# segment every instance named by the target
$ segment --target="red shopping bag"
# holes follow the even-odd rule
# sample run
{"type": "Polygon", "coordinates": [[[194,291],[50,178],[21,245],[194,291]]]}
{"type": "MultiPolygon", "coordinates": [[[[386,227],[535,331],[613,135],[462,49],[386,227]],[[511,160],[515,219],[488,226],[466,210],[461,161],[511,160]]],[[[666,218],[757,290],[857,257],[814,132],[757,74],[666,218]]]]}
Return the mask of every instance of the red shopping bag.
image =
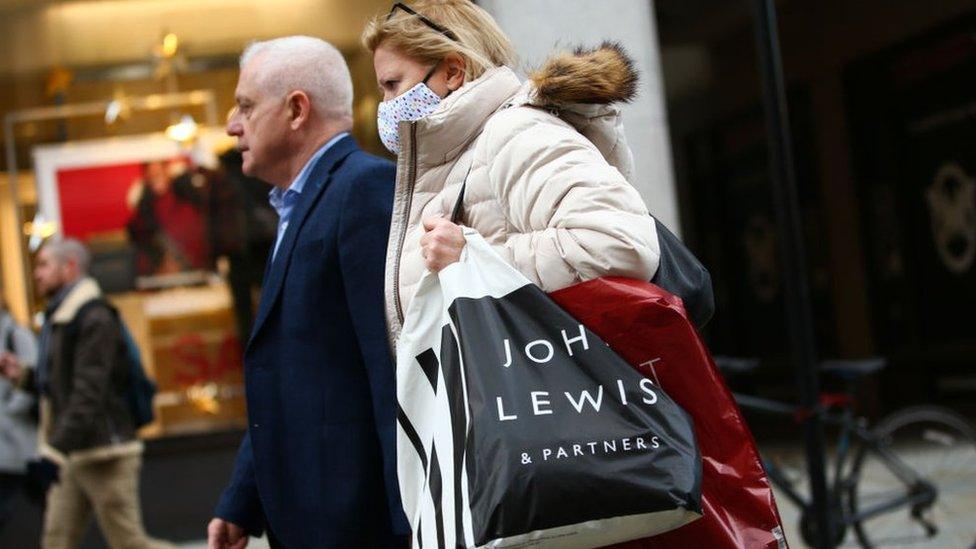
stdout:
{"type": "Polygon", "coordinates": [[[601,278],[576,285],[550,294],[555,301],[612,347],[614,351],[662,388],[692,417],[703,460],[702,493],[703,518],[677,529],[654,537],[614,546],[619,548],[640,549],[675,547],[730,548],[766,548],[787,547],[771,488],[763,468],[752,436],[695,328],[688,319],[680,299],[650,283],[620,278],[601,278]]]}

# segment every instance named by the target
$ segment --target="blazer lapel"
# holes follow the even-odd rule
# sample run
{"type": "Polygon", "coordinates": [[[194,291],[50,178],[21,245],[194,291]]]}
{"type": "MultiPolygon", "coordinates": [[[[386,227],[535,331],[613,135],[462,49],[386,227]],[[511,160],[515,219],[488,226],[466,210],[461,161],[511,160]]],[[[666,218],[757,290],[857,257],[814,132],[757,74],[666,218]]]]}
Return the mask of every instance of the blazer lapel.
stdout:
{"type": "Polygon", "coordinates": [[[279,296],[283,285],[289,262],[297,237],[305,220],[330,182],[332,173],[350,153],[356,150],[356,144],[352,136],[345,136],[326,151],[313,168],[296,205],[277,252],[273,260],[269,259],[269,268],[264,281],[260,299],[259,307],[248,343],[248,348],[263,325],[279,296]]]}

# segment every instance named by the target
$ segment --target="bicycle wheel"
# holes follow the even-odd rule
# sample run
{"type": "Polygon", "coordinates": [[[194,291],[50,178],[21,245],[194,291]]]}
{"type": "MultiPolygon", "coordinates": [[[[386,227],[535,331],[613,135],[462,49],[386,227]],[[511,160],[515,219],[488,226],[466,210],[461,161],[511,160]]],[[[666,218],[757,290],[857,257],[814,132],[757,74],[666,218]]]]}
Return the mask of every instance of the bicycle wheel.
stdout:
{"type": "Polygon", "coordinates": [[[976,547],[976,519],[973,514],[976,503],[976,430],[966,419],[952,411],[934,406],[917,406],[898,411],[884,418],[873,430],[888,457],[865,446],[861,447],[852,465],[849,502],[854,515],[917,492],[926,482],[935,489],[935,501],[913,505],[906,504],[854,523],[856,536],[863,547],[916,547],[969,548],[976,547]],[[896,473],[900,465],[906,466],[910,477],[916,475],[921,482],[913,482],[896,473]]]}

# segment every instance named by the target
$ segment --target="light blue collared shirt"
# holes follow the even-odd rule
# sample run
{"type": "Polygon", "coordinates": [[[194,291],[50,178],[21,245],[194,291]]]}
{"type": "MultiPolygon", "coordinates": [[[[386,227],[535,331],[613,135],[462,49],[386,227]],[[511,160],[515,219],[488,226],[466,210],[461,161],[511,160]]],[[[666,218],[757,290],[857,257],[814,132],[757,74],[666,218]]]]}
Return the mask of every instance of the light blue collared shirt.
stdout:
{"type": "Polygon", "coordinates": [[[287,229],[294,206],[303,190],[312,168],[327,150],[344,137],[348,135],[348,132],[341,132],[335,136],[314,153],[287,189],[283,191],[278,187],[274,187],[269,193],[269,202],[279,215],[279,220],[275,245],[273,251],[272,262],[276,256],[280,244],[287,229]]]}

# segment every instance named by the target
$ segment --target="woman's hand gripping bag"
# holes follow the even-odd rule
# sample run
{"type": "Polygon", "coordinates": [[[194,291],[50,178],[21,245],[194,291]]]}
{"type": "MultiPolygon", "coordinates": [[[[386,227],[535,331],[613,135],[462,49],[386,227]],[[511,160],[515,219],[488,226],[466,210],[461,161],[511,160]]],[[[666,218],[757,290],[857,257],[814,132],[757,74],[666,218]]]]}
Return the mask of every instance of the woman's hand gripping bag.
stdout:
{"type": "Polygon", "coordinates": [[[598,335],[635,368],[669,394],[692,417],[703,461],[702,502],[705,515],[700,520],[659,536],[622,545],[625,549],[652,549],[678,547],[721,549],[787,547],[771,488],[751,434],[731,394],[718,373],[706,348],[686,313],[680,299],[652,284],[635,280],[607,277],[586,282],[552,293],[551,297],[567,311],[598,335]]]}
{"type": "Polygon", "coordinates": [[[413,529],[413,547],[594,547],[653,536],[685,525],[701,517],[701,460],[690,416],[650,379],[642,375],[531,282],[501,259],[475,230],[465,229],[466,244],[459,261],[436,274],[426,273],[408,310],[397,345],[398,471],[404,509],[413,529]]]}

